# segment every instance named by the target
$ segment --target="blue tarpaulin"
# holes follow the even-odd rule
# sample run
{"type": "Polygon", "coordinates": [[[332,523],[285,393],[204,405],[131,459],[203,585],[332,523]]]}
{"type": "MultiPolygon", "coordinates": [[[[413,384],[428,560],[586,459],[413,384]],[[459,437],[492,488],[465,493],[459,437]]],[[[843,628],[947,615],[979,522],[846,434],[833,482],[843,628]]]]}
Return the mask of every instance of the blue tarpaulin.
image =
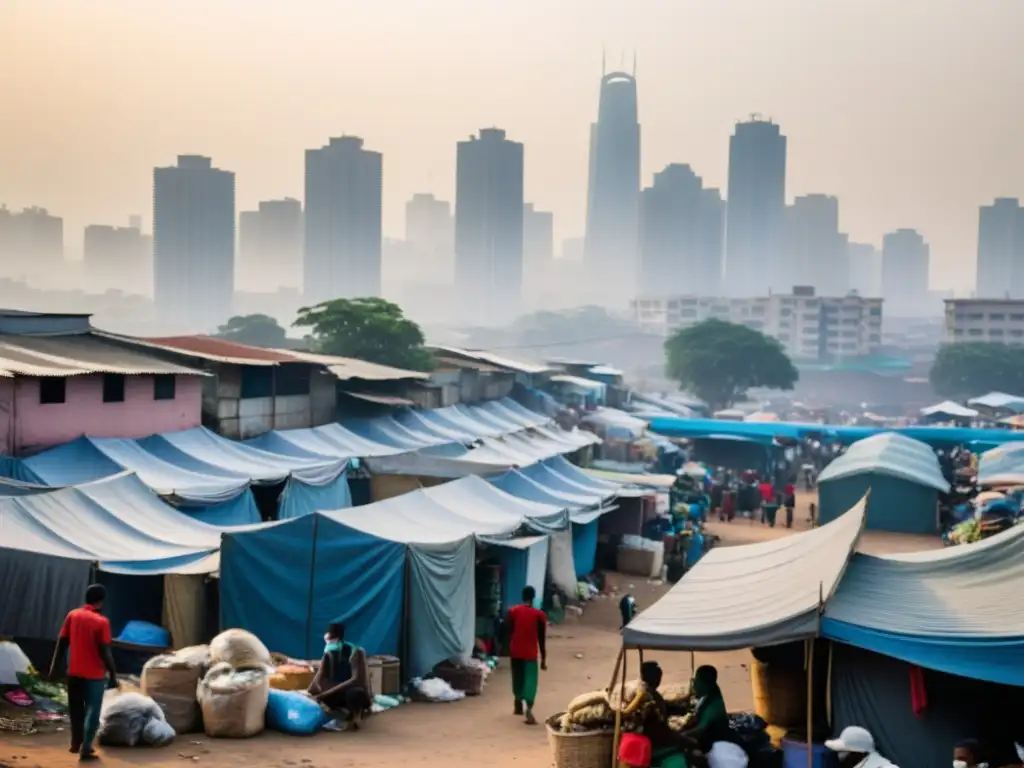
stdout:
{"type": "Polygon", "coordinates": [[[599,520],[594,520],[585,524],[572,523],[573,547],[573,557],[577,578],[581,578],[595,571],[598,536],[599,520]]]}

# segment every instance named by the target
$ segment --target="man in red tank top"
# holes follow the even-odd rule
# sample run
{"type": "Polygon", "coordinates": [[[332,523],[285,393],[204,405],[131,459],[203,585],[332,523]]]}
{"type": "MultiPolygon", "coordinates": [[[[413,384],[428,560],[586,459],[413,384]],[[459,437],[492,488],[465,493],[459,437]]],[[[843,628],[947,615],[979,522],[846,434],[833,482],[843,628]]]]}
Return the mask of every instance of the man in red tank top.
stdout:
{"type": "Polygon", "coordinates": [[[522,603],[513,607],[509,610],[506,622],[506,630],[509,641],[509,650],[513,692],[515,701],[515,715],[525,715],[525,722],[530,725],[536,724],[533,710],[538,684],[538,654],[540,659],[540,670],[546,670],[546,632],[547,618],[544,612],[533,606],[537,594],[532,586],[526,586],[522,593],[522,603]]]}

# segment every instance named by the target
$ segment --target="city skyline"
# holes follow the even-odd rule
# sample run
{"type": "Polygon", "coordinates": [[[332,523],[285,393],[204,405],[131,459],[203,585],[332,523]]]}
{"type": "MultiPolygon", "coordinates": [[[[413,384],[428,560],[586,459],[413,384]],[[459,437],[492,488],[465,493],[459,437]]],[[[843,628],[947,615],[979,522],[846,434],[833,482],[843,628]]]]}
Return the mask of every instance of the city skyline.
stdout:
{"type": "MultiPolygon", "coordinates": [[[[126,214],[145,208],[148,169],[182,152],[202,152],[239,175],[238,209],[252,209],[261,200],[301,196],[301,149],[348,130],[388,157],[383,233],[400,236],[403,205],[416,191],[454,200],[454,140],[481,125],[499,124],[529,148],[525,198],[555,215],[557,242],[584,231],[588,125],[594,120],[594,86],[603,47],[612,66],[636,52],[644,142],[641,184],[670,163],[688,163],[710,186],[726,189],[727,136],[735,121],[755,109],[776,120],[790,140],[786,201],[811,192],[840,198],[842,232],[879,248],[885,232],[913,227],[933,245],[932,287],[973,285],[978,208],[998,197],[1024,197],[1024,157],[1017,137],[1018,107],[1002,94],[1017,92],[1021,74],[1012,61],[1013,32],[1024,19],[1020,3],[911,2],[892,4],[780,0],[770,6],[730,0],[710,6],[566,1],[540,19],[536,1],[502,9],[500,25],[488,5],[444,0],[451,13],[407,5],[400,25],[377,4],[355,1],[338,10],[300,15],[280,7],[247,8],[241,24],[237,7],[225,2],[203,4],[204,15],[189,15],[190,4],[152,3],[143,14],[116,0],[80,7],[57,0],[6,3],[0,17],[4,65],[0,91],[17,119],[2,126],[6,151],[0,167],[0,198],[14,208],[38,204],[65,218],[65,232],[122,221],[126,214]],[[454,53],[437,49],[436,41],[472,27],[478,34],[458,35],[454,53]],[[345,93],[343,100],[309,97],[309,91],[345,93]],[[57,128],[75,114],[74,135],[57,128]],[[527,56],[520,43],[536,35],[527,56]],[[261,56],[272,43],[275,56],[261,56]]],[[[79,237],[65,236],[72,255],[79,237]]]]}

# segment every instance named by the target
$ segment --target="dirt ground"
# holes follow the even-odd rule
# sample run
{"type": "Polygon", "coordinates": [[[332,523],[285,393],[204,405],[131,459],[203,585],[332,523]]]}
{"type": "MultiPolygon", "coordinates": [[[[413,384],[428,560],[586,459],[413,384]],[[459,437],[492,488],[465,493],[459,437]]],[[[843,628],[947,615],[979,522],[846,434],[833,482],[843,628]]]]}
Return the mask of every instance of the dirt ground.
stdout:
{"type": "MultiPolygon", "coordinates": [[[[547,766],[552,764],[544,726],[529,727],[513,716],[507,663],[492,673],[482,696],[446,704],[412,704],[375,716],[357,733],[322,733],[305,739],[270,733],[245,741],[212,740],[200,734],[181,736],[172,745],[158,749],[104,749],[102,766],[168,768],[189,765],[212,768],[243,765],[247,768],[341,768],[345,766],[372,765],[376,768],[409,768],[412,764],[432,768],[547,766]]],[[[594,599],[582,616],[550,629],[548,672],[542,673],[536,711],[541,718],[563,710],[575,695],[607,686],[619,647],[617,598],[594,599]]],[[[56,733],[0,738],[0,768],[68,768],[78,763],[67,751],[67,730],[56,733]]],[[[716,664],[729,709],[750,709],[753,705],[748,669],[749,651],[696,655],[696,663],[716,664]]],[[[729,524],[713,522],[709,527],[728,546],[790,535],[784,527],[769,528],[761,523],[738,519],[729,524]]],[[[867,533],[860,548],[869,553],[909,551],[939,546],[934,538],[867,533]]],[[[635,595],[640,610],[654,602],[668,587],[639,578],[610,574],[610,582],[635,595]]],[[[689,653],[657,655],[666,672],[666,681],[684,681],[691,675],[689,653]]],[[[806,530],[806,504],[811,498],[801,496],[793,530],[806,530]]],[[[637,658],[629,655],[630,677],[635,675],[637,658]]]]}

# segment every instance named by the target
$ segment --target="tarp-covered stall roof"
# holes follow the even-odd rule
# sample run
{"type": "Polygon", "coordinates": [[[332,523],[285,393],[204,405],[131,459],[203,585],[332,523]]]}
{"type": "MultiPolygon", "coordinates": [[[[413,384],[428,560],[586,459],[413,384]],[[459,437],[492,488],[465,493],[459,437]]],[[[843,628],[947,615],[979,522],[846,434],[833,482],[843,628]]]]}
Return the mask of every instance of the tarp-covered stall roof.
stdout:
{"type": "Polygon", "coordinates": [[[783,643],[813,636],[818,632],[820,599],[828,600],[842,576],[858,542],[865,518],[863,501],[840,518],[820,528],[768,542],[714,549],[703,557],[665,596],[630,622],[622,633],[625,646],[658,650],[726,650],[783,643]]]}
{"type": "Polygon", "coordinates": [[[920,413],[924,416],[928,417],[933,416],[947,416],[953,419],[969,419],[977,417],[979,413],[977,410],[969,408],[953,401],[947,400],[932,406],[920,409],[920,413]]]}
{"type": "Polygon", "coordinates": [[[1018,396],[1000,392],[990,392],[988,394],[968,400],[968,404],[996,410],[1008,410],[1019,413],[1024,412],[1024,398],[1018,396]]]}
{"type": "Polygon", "coordinates": [[[943,476],[936,456],[928,445],[896,433],[882,433],[856,442],[842,455],[833,460],[819,475],[818,480],[822,482],[867,472],[874,472],[890,475],[944,492],[949,491],[949,485],[943,476]]]}
{"type": "Polygon", "coordinates": [[[1024,442],[1018,443],[1009,443],[987,451],[979,458],[977,479],[978,484],[983,486],[1024,484],[1024,442]]]}
{"type": "Polygon", "coordinates": [[[1017,686],[1024,685],[1024,539],[1024,527],[1018,526],[978,543],[932,551],[882,556],[856,555],[826,609],[822,625],[822,636],[914,664],[964,677],[1017,686]]]}
{"type": "MultiPolygon", "coordinates": [[[[478,477],[467,477],[461,480],[424,489],[423,493],[436,502],[456,512],[463,517],[484,523],[488,521],[496,521],[499,514],[504,515],[512,526],[506,533],[514,533],[525,527],[541,533],[563,528],[568,524],[567,505],[542,503],[523,499],[499,489],[494,485],[478,477]]],[[[476,532],[479,536],[484,530],[476,528],[476,532]]]]}

